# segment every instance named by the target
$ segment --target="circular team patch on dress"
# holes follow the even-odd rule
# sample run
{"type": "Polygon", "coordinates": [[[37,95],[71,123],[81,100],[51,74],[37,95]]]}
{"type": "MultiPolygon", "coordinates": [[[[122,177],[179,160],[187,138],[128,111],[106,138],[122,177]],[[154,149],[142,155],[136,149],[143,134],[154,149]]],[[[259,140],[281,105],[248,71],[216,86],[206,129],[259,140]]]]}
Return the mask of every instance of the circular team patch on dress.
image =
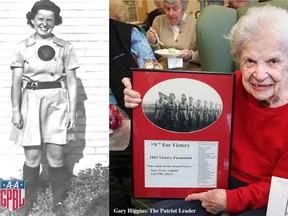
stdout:
{"type": "Polygon", "coordinates": [[[48,61],[52,60],[55,56],[55,51],[51,46],[47,45],[45,45],[41,46],[38,50],[38,55],[40,59],[44,61],[48,61]]]}

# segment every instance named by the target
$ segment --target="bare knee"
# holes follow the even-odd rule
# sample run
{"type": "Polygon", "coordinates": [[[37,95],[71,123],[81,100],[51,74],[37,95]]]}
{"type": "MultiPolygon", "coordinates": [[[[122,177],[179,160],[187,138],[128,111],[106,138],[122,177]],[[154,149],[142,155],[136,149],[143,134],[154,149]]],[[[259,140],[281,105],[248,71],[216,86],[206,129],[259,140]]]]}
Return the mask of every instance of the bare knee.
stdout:
{"type": "Polygon", "coordinates": [[[40,164],[42,156],[42,151],[41,147],[24,147],[25,157],[25,164],[30,167],[38,167],[40,164]]]}
{"type": "Polygon", "coordinates": [[[62,155],[52,154],[54,155],[47,154],[47,159],[49,166],[54,167],[62,167],[64,164],[64,159],[62,155]]]}
{"type": "Polygon", "coordinates": [[[64,147],[60,145],[51,144],[47,144],[47,159],[49,166],[54,167],[62,167],[64,164],[64,147]]]}

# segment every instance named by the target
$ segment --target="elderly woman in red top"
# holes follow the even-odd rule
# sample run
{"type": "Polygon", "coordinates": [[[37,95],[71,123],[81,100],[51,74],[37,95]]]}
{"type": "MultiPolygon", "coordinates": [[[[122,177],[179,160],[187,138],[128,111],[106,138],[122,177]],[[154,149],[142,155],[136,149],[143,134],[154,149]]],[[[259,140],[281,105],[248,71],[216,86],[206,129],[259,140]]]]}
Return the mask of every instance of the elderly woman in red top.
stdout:
{"type": "MultiPolygon", "coordinates": [[[[197,209],[197,215],[207,215],[225,212],[234,215],[249,216],[265,216],[272,176],[288,178],[288,133],[286,133],[288,125],[288,31],[286,23],[288,23],[288,14],[287,10],[267,5],[268,6],[251,8],[246,15],[241,18],[231,31],[228,37],[231,45],[231,53],[235,60],[239,62],[241,70],[236,72],[235,98],[233,130],[232,159],[229,189],[216,189],[201,193],[187,195],[186,202],[177,200],[169,200],[158,204],[153,208],[165,207],[197,209]]],[[[125,102],[127,107],[136,107],[141,100],[139,94],[132,90],[130,81],[124,78],[125,90],[125,102]]]]}
{"type": "Polygon", "coordinates": [[[76,116],[77,80],[75,71],[78,67],[77,59],[71,44],[59,38],[52,34],[54,27],[62,23],[62,18],[60,15],[60,8],[52,2],[48,0],[42,0],[35,3],[30,12],[27,13],[27,22],[36,32],[25,40],[18,43],[14,58],[11,64],[11,69],[13,70],[12,87],[12,91],[11,95],[13,110],[12,122],[19,131],[16,139],[16,143],[23,146],[26,158],[23,169],[23,178],[26,182],[26,205],[21,209],[22,215],[28,215],[31,208],[36,199],[36,189],[39,176],[39,172],[43,146],[46,145],[46,154],[49,167],[49,176],[51,181],[53,198],[53,212],[57,215],[65,215],[65,211],[63,205],[65,190],[65,185],[67,181],[67,171],[64,167],[64,147],[67,142],[67,130],[75,128],[76,116]]]}

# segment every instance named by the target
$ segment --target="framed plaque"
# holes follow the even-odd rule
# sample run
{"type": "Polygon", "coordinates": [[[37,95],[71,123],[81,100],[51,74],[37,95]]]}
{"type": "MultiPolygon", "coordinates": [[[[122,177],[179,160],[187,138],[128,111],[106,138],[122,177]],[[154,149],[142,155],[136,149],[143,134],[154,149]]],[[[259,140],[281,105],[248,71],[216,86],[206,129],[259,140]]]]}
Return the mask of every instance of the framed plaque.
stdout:
{"type": "Polygon", "coordinates": [[[227,188],[228,184],[231,138],[232,113],[233,101],[234,74],[221,73],[201,72],[140,69],[133,69],[133,89],[141,94],[142,100],[138,107],[133,109],[132,133],[133,145],[133,189],[135,198],[185,198],[189,193],[201,192],[216,188],[227,188]]]}

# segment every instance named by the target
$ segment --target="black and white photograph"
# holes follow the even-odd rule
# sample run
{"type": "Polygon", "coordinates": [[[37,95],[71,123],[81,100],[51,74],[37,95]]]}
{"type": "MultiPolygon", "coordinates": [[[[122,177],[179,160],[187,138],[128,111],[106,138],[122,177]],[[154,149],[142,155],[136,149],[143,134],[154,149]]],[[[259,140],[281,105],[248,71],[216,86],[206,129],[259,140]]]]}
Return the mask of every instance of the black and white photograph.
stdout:
{"type": "Polygon", "coordinates": [[[188,133],[198,131],[210,126],[218,119],[221,114],[223,107],[222,101],[220,95],[212,87],[207,84],[197,80],[184,78],[179,78],[175,79],[170,79],[159,83],[154,86],[144,95],[142,107],[145,114],[149,121],[158,127],[173,132],[188,133]]]}
{"type": "Polygon", "coordinates": [[[62,216],[66,215],[81,216],[108,215],[109,190],[108,175],[109,156],[108,115],[107,107],[108,101],[108,1],[104,0],[97,1],[65,0],[22,0],[10,1],[0,0],[0,58],[1,82],[0,135],[1,140],[0,153],[0,165],[1,197],[0,216],[12,215],[31,216],[62,216]],[[12,198],[8,195],[11,188],[20,193],[12,198]]]}

